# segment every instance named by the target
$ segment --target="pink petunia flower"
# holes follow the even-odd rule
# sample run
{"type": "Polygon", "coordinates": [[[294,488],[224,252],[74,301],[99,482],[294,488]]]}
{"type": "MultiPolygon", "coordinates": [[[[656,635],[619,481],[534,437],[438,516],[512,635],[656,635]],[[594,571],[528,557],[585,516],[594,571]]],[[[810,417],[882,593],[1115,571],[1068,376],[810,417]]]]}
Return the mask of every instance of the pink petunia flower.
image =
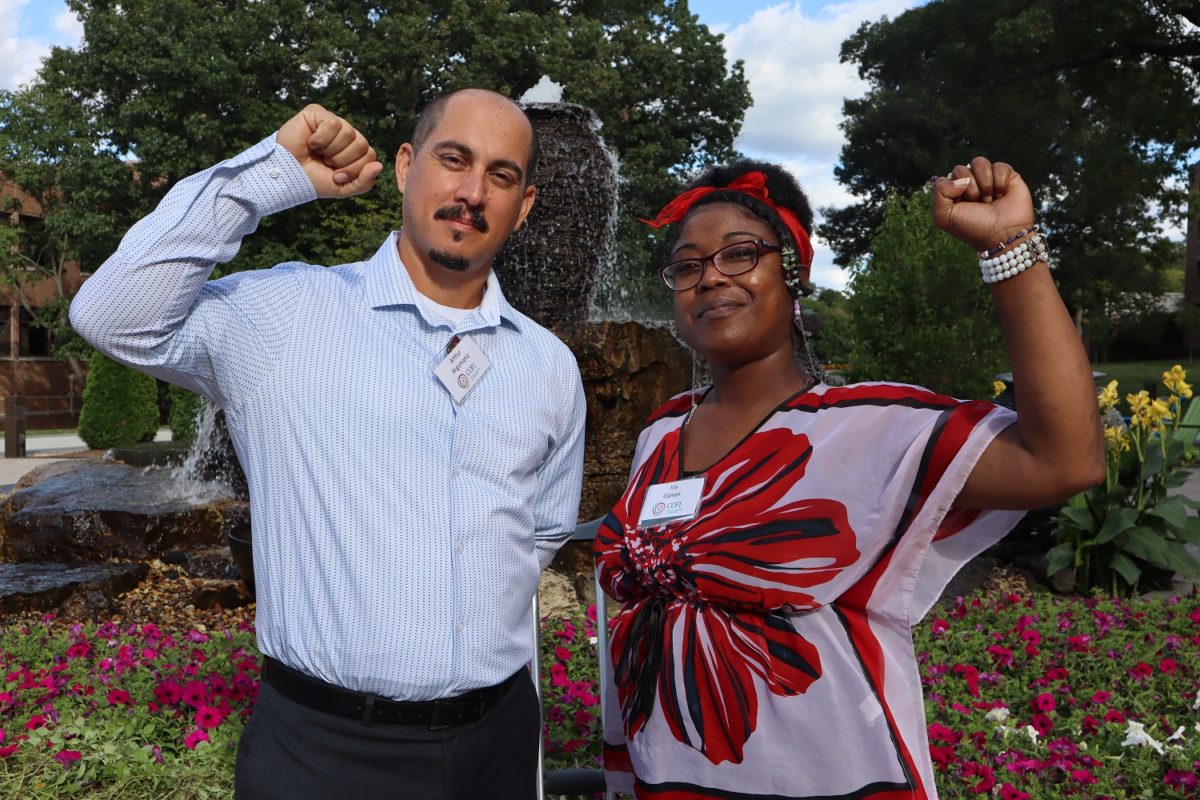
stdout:
{"type": "Polygon", "coordinates": [[[54,758],[65,767],[68,767],[81,759],[82,755],[79,751],[69,750],[63,750],[55,754],[54,758]]]}
{"type": "Polygon", "coordinates": [[[1000,788],[999,796],[1000,800],[1030,800],[1031,795],[1018,789],[1009,783],[1004,783],[1000,788]]]}
{"type": "Polygon", "coordinates": [[[197,723],[198,727],[205,730],[210,730],[219,726],[225,718],[225,713],[221,710],[208,705],[200,705],[196,712],[197,723]]]}
{"type": "Polygon", "coordinates": [[[1200,787],[1200,777],[1196,772],[1184,770],[1168,769],[1164,775],[1163,779],[1163,783],[1173,788],[1181,790],[1194,790],[1200,787]]]}
{"type": "Polygon", "coordinates": [[[1044,713],[1048,713],[1055,710],[1056,706],[1056,702],[1053,696],[1049,693],[1041,693],[1034,698],[1030,703],[1031,707],[1036,711],[1044,713]]]}
{"type": "Polygon", "coordinates": [[[119,689],[113,689],[108,692],[107,698],[109,706],[128,705],[133,705],[132,697],[128,691],[119,689]]]}
{"type": "Polygon", "coordinates": [[[184,740],[184,744],[187,749],[193,750],[202,742],[209,742],[210,738],[206,732],[200,729],[196,729],[185,736],[184,740]]]}
{"type": "Polygon", "coordinates": [[[183,697],[183,688],[176,682],[172,680],[165,680],[154,688],[154,694],[158,703],[165,706],[171,706],[180,702],[183,697]]]}

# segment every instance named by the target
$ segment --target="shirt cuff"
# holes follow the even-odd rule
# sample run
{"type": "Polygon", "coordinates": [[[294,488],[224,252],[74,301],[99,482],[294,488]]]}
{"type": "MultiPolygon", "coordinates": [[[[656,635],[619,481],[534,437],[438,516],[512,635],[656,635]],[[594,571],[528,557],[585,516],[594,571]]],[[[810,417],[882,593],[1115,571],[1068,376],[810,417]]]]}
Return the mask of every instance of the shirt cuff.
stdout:
{"type": "Polygon", "coordinates": [[[317,199],[317,193],[306,173],[292,154],[275,140],[275,133],[222,164],[225,168],[235,170],[236,176],[227,187],[225,194],[249,203],[261,218],[317,199]]]}

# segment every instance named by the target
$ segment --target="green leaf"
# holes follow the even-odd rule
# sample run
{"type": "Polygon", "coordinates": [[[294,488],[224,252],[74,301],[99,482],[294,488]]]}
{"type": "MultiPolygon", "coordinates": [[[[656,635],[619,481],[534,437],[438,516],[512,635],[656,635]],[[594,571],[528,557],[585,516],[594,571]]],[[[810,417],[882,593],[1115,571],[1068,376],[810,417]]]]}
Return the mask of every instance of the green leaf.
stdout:
{"type": "Polygon", "coordinates": [[[1096,535],[1094,542],[1100,544],[1110,541],[1137,524],[1138,514],[1137,509],[1127,508],[1117,508],[1109,511],[1096,535]]]}
{"type": "Polygon", "coordinates": [[[1195,576],[1200,574],[1200,562],[1186,549],[1181,542],[1167,540],[1163,542],[1167,562],[1166,566],[1188,576],[1195,576]]]}
{"type": "Polygon", "coordinates": [[[1054,547],[1048,551],[1046,557],[1047,561],[1046,576],[1051,576],[1062,570],[1070,567],[1074,565],[1076,551],[1074,545],[1069,542],[1065,542],[1054,547]]]}
{"type": "Polygon", "coordinates": [[[1163,520],[1173,532],[1187,531],[1189,521],[1186,506],[1175,497],[1171,497],[1146,510],[1147,514],[1163,520]]]}
{"type": "Polygon", "coordinates": [[[1160,533],[1151,528],[1143,526],[1137,526],[1124,532],[1117,540],[1118,545],[1127,552],[1135,556],[1158,566],[1169,569],[1175,569],[1170,562],[1170,556],[1166,547],[1166,541],[1160,533]]]}
{"type": "Polygon", "coordinates": [[[1087,508],[1073,507],[1063,507],[1060,511],[1060,518],[1081,529],[1089,533],[1095,533],[1099,525],[1098,521],[1095,517],[1087,508]]]}
{"type": "Polygon", "coordinates": [[[1132,561],[1124,555],[1120,553],[1115,553],[1110,563],[1111,568],[1120,574],[1125,580],[1128,585],[1132,587],[1137,585],[1137,581],[1141,574],[1141,569],[1132,561]]]}

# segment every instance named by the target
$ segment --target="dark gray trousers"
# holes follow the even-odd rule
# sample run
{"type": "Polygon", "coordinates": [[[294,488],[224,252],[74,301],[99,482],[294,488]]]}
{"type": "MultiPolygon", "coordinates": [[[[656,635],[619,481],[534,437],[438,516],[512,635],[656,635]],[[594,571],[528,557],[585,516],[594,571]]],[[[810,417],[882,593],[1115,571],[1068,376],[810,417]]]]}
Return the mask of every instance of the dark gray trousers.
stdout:
{"type": "Polygon", "coordinates": [[[235,799],[242,800],[356,800],[363,798],[413,800],[535,800],[540,714],[532,680],[520,680],[477,722],[433,732],[422,726],[371,724],[318,711],[296,703],[263,682],[252,716],[238,744],[235,773],[235,799]]]}

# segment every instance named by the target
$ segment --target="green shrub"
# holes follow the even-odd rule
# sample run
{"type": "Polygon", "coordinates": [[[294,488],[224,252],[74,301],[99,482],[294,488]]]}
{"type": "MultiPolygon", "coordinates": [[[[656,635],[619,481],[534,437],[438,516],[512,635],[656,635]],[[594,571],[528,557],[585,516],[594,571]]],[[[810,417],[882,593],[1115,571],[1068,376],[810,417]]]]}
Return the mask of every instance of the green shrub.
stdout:
{"type": "Polygon", "coordinates": [[[153,439],[157,431],[159,415],[157,403],[157,387],[154,379],[96,353],[91,359],[88,378],[83,394],[83,403],[79,419],[78,434],[90,448],[99,449],[128,445],[153,439]]]}
{"type": "Polygon", "coordinates": [[[850,380],[884,380],[921,385],[932,390],[964,398],[991,399],[993,377],[1006,369],[1007,355],[993,301],[979,274],[976,255],[965,245],[936,228],[931,217],[931,195],[920,190],[909,197],[892,194],[887,201],[884,221],[873,236],[870,259],[853,267],[847,306],[854,330],[850,380]]]}
{"type": "Polygon", "coordinates": [[[173,441],[195,441],[199,416],[204,406],[204,398],[198,394],[171,384],[168,391],[170,400],[169,425],[173,441]]]}

